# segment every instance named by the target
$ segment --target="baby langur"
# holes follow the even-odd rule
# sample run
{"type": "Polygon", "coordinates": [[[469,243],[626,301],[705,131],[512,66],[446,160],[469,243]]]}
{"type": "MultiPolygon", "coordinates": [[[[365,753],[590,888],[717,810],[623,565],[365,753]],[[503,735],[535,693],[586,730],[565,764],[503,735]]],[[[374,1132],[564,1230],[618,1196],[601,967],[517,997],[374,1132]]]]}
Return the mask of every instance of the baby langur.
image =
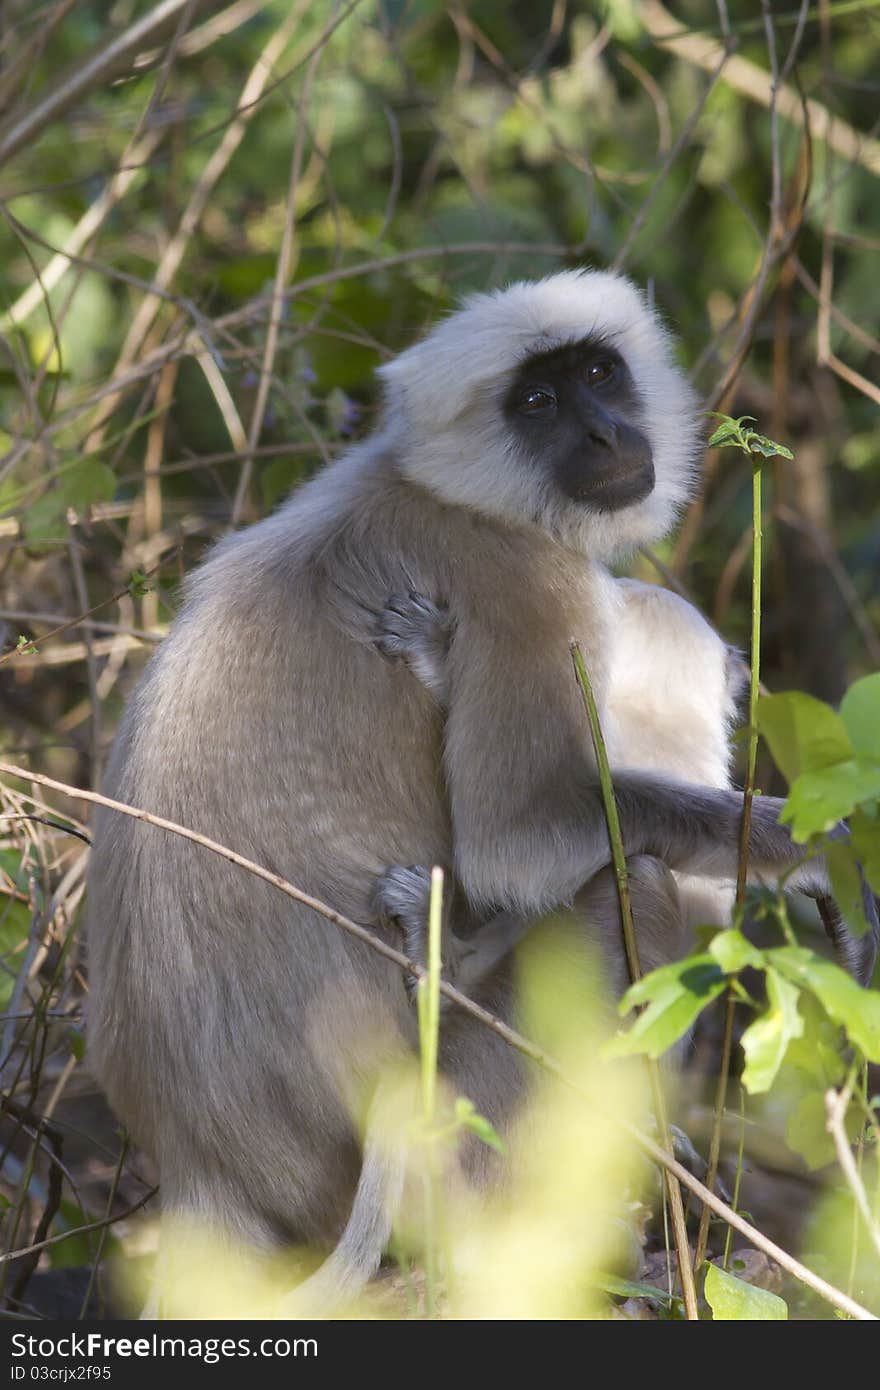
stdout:
{"type": "MultiPolygon", "coordinates": [[[[615,629],[606,732],[617,755],[616,766],[642,767],[680,776],[685,782],[729,788],[730,734],[746,668],[738,654],[729,649],[693,606],[670,591],[629,579],[617,580],[619,609],[615,629]]],[[[448,692],[447,658],[452,637],[449,612],[425,596],[412,592],[391,597],[377,619],[376,646],[387,658],[404,662],[445,710],[448,692]]],[[[469,994],[517,944],[535,919],[504,911],[480,923],[475,922],[453,883],[445,889],[443,953],[445,977],[464,993],[469,994]]],[[[427,866],[393,866],[377,881],[376,913],[403,931],[405,953],[417,964],[426,965],[430,874],[427,866]]],[[[700,923],[729,925],[734,893],[733,884],[675,872],[681,927],[665,945],[661,960],[689,947],[692,928],[700,923]]],[[[610,900],[598,916],[607,929],[614,919],[614,903],[610,900]]],[[[660,923],[669,921],[668,904],[661,902],[660,923]]],[[[616,897],[616,887],[606,871],[609,899],[616,897]]],[[[642,935],[650,932],[651,923],[639,922],[642,935]]],[[[637,863],[633,872],[645,874],[637,863]]]]}
{"type": "MultiPolygon", "coordinates": [[[[697,784],[730,787],[730,736],[747,669],[739,653],[728,647],[692,604],[668,590],[627,578],[617,580],[621,605],[616,622],[606,734],[619,755],[615,765],[658,770],[697,784]]],[[[391,596],[377,620],[376,646],[387,658],[404,662],[445,710],[448,690],[447,657],[452,636],[449,613],[424,595],[412,593],[391,596]]],[[[505,911],[478,922],[453,883],[446,887],[443,918],[444,976],[465,994],[470,994],[517,945],[535,919],[505,911]]],[[[405,954],[418,965],[426,966],[430,872],[427,866],[392,866],[377,880],[375,898],[377,915],[402,930],[405,954]]],[[[683,932],[675,931],[660,954],[661,961],[689,948],[696,925],[729,926],[734,898],[734,883],[674,872],[683,932]]],[[[875,948],[871,933],[860,941],[851,937],[832,898],[823,895],[816,901],[825,930],[842,963],[864,982],[871,978],[875,948]]],[[[613,921],[616,889],[607,870],[603,872],[607,891],[596,904],[601,924],[613,921]]],[[[662,895],[656,904],[658,924],[670,922],[669,903],[662,895]]],[[[618,954],[611,964],[619,989],[625,987],[618,954]]],[[[643,880],[644,861],[630,867],[643,880]]],[[[650,932],[650,922],[639,922],[636,927],[650,932]]]]}

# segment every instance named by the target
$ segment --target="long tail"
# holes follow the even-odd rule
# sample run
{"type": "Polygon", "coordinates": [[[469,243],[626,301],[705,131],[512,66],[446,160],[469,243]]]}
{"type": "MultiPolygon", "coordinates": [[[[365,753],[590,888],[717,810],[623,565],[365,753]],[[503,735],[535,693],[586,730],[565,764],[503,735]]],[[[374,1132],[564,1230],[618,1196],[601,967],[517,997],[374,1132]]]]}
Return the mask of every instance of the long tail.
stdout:
{"type": "Polygon", "coordinates": [[[289,1314],[300,1317],[324,1317],[357,1296],[376,1272],[390,1240],[394,1218],[401,1202],[407,1166],[406,1148],[399,1131],[390,1126],[381,1084],[368,1116],[361,1171],[348,1221],[337,1246],[317,1270],[292,1292],[287,1300],[289,1314]]]}
{"type": "Polygon", "coordinates": [[[876,963],[878,946],[878,909],[872,896],[865,886],[863,893],[865,912],[869,928],[859,937],[855,937],[844,920],[836,903],[828,897],[817,899],[817,906],[827,935],[832,943],[839,962],[859,983],[866,985],[870,983],[876,963]]]}

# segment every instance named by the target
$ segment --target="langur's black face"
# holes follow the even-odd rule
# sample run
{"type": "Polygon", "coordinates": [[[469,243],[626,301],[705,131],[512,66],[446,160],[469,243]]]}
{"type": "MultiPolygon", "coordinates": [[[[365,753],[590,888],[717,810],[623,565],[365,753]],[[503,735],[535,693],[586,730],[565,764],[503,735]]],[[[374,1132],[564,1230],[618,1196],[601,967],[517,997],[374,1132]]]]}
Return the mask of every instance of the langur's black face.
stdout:
{"type": "Polygon", "coordinates": [[[637,390],[624,360],[615,349],[593,338],[530,358],[521,366],[504,402],[504,414],[526,456],[534,460],[535,468],[550,469],[557,485],[568,498],[599,511],[613,512],[642,501],[654,489],[655,477],[651,446],[639,426],[640,406],[637,390]]]}

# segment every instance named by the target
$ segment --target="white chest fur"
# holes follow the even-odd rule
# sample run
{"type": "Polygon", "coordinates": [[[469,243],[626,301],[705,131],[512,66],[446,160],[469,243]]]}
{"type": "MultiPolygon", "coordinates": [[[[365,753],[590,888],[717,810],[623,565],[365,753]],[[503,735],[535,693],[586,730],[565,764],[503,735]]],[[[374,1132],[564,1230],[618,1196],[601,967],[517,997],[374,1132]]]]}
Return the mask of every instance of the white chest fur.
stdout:
{"type": "MultiPolygon", "coordinates": [[[[658,771],[689,783],[722,788],[730,786],[730,735],[735,712],[728,648],[693,606],[670,591],[631,580],[609,580],[616,590],[612,600],[611,657],[602,721],[612,767],[658,771]]],[[[732,886],[678,873],[683,907],[691,926],[703,921],[723,924],[729,921],[733,898],[732,886]]]]}

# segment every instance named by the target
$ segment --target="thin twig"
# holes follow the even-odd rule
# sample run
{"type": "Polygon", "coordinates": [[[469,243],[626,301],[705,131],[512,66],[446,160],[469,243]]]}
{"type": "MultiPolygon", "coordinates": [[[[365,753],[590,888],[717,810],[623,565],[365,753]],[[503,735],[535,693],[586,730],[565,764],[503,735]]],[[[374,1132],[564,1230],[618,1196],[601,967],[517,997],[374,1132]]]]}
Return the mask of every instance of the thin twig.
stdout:
{"type": "Polygon", "coordinates": [[[0,167],[6,165],[12,156],[25,146],[33,142],[46,126],[59,119],[94,88],[111,80],[129,67],[134,56],[147,44],[174,27],[181,11],[186,9],[191,0],[161,0],[146,14],[141,16],[126,29],[85,56],[80,56],[64,76],[58,79],[44,99],[28,105],[23,115],[0,127],[0,167]]]}
{"type": "Polygon", "coordinates": [[[852,1079],[838,1091],[830,1087],[825,1094],[827,1128],[832,1137],[840,1166],[862,1219],[865,1229],[879,1257],[880,1255],[880,1226],[874,1218],[863,1183],[859,1175],[847,1135],[845,1131],[845,1119],[852,1093],[852,1079]]]}
{"type": "MultiPolygon", "coordinates": [[[[267,406],[284,306],[284,294],[290,280],[296,223],[296,200],[301,174],[307,128],[305,110],[316,72],[325,51],[324,45],[315,49],[308,66],[297,106],[294,142],[289,175],[284,225],[276,266],[269,317],[257,390],[247,438],[247,451],[243,460],[231,515],[231,528],[237,527],[247,499],[253,466],[253,451],[259,443],[267,406]]],[[[305,8],[305,0],[294,11],[300,16],[305,8]]]]}

